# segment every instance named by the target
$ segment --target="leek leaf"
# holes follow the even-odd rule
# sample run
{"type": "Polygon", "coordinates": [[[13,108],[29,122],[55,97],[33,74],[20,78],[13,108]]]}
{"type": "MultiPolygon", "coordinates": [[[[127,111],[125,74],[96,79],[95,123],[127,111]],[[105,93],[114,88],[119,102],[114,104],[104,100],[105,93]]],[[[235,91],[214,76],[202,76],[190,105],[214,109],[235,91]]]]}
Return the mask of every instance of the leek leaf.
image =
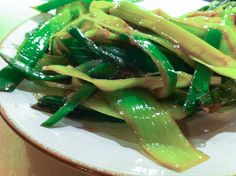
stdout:
{"type": "Polygon", "coordinates": [[[143,150],[153,159],[164,166],[177,171],[182,171],[190,168],[208,159],[208,156],[201,152],[195,149],[187,140],[182,133],[177,125],[168,112],[146,92],[140,89],[127,89],[106,94],[106,99],[118,113],[123,116],[125,120],[132,128],[137,136],[140,145],[143,150]]]}

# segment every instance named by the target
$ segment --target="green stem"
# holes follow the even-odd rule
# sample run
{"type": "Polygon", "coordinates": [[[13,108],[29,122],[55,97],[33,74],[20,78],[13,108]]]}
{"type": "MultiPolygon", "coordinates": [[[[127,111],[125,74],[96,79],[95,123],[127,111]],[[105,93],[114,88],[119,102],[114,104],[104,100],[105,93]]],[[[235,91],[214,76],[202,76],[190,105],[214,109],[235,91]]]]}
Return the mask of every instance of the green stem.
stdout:
{"type": "Polygon", "coordinates": [[[184,53],[177,47],[173,44],[165,39],[157,35],[153,34],[149,34],[135,30],[130,26],[123,20],[115,16],[109,15],[107,13],[108,9],[107,8],[103,8],[103,6],[108,7],[110,8],[114,6],[114,3],[106,4],[109,2],[100,1],[102,2],[96,1],[94,1],[91,6],[91,7],[95,6],[94,7],[92,11],[92,17],[87,15],[83,17],[106,28],[119,34],[124,34],[140,36],[158,43],[163,46],[174,52],[178,55],[187,63],[194,68],[194,64],[195,65],[193,61],[188,59],[184,53]]]}
{"type": "Polygon", "coordinates": [[[160,90],[159,95],[160,98],[164,98],[168,96],[173,93],[173,92],[176,87],[177,79],[177,75],[174,69],[171,64],[167,58],[158,48],[155,44],[150,41],[138,36],[133,36],[135,37],[130,37],[131,39],[131,43],[135,44],[136,45],[146,52],[150,57],[157,67],[159,71],[161,74],[163,81],[164,84],[162,89],[160,90]]]}
{"type": "Polygon", "coordinates": [[[147,93],[145,91],[138,89],[128,89],[126,90],[118,91],[106,94],[106,99],[111,106],[119,113],[123,116],[125,120],[132,128],[137,136],[140,145],[143,150],[153,159],[162,165],[176,171],[182,171],[190,168],[208,159],[208,156],[197,150],[189,143],[167,111],[147,93]]]}
{"type": "MultiPolygon", "coordinates": [[[[79,15],[79,10],[77,2],[75,2],[65,6],[63,9],[62,8],[59,14],[58,14],[47,22],[46,22],[37,29],[35,33],[31,37],[27,37],[24,41],[19,47],[16,55],[14,59],[18,60],[28,66],[33,67],[37,64],[38,60],[42,58],[43,54],[45,53],[49,46],[50,37],[54,34],[60,30],[75,17],[79,15]]],[[[6,76],[5,75],[1,69],[0,74],[0,80],[4,80],[4,84],[0,84],[0,90],[9,90],[9,85],[11,85],[11,90],[14,90],[17,86],[24,78],[24,74],[20,71],[15,70],[9,67],[5,67],[7,68],[4,68],[4,72],[8,72],[9,75],[16,75],[13,77],[19,77],[17,78],[10,78],[6,76]]]]}
{"type": "Polygon", "coordinates": [[[6,66],[8,67],[4,67],[0,72],[0,91],[12,92],[16,87],[22,80],[23,76],[23,74],[19,73],[17,73],[15,69],[10,66],[6,66]]]}
{"type": "MultiPolygon", "coordinates": [[[[60,75],[48,75],[29,66],[30,65],[24,64],[24,63],[9,57],[6,55],[2,53],[0,53],[0,55],[11,67],[15,69],[14,71],[14,73],[16,69],[17,70],[26,77],[31,79],[40,80],[51,81],[55,81],[64,79],[69,78],[68,76],[60,75]]],[[[11,78],[9,79],[15,79],[15,77],[11,78]]],[[[9,69],[6,69],[6,71],[10,74],[7,70],[9,69]]],[[[7,76],[9,77],[9,75],[6,75],[7,76]]],[[[17,80],[20,81],[20,80],[21,79],[17,80]]],[[[15,81],[17,81],[16,79],[15,81]]]]}
{"type": "Polygon", "coordinates": [[[59,121],[69,113],[75,109],[81,102],[82,101],[87,98],[93,93],[96,91],[96,87],[92,84],[90,83],[86,83],[82,86],[81,86],[79,90],[75,92],[69,100],[65,103],[63,107],[62,107],[46,121],[41,124],[42,126],[46,127],[50,127],[52,126],[59,121]]]}
{"type": "Polygon", "coordinates": [[[47,12],[51,10],[56,9],[60,7],[73,2],[73,1],[77,1],[75,0],[51,0],[47,2],[38,6],[34,7],[33,8],[41,12],[47,12]]]}
{"type": "MultiPolygon", "coordinates": [[[[193,77],[186,101],[184,105],[184,109],[188,111],[191,111],[197,107],[197,105],[196,103],[198,98],[202,96],[204,94],[209,90],[209,85],[212,74],[213,74],[211,70],[205,66],[200,64],[199,64],[196,69],[193,77]]],[[[205,37],[205,41],[211,45],[216,48],[219,48],[221,39],[222,37],[222,33],[219,31],[214,29],[210,29],[205,37]]]]}
{"type": "Polygon", "coordinates": [[[111,14],[119,17],[127,21],[143,27],[145,27],[162,36],[172,42],[177,44],[181,48],[189,55],[197,58],[202,61],[214,66],[222,66],[227,67],[236,68],[236,61],[232,58],[226,55],[221,52],[200,39],[196,36],[185,30],[175,24],[160,16],[155,15],[154,12],[146,11],[133,4],[126,2],[119,2],[115,7],[110,10],[111,14]]]}
{"type": "MultiPolygon", "coordinates": [[[[79,90],[74,93],[73,94],[71,97],[69,97],[67,102],[54,114],[46,121],[42,124],[42,126],[47,127],[51,127],[76,108],[82,101],[86,99],[96,91],[97,89],[95,85],[91,83],[87,82],[80,87],[79,90]]],[[[113,74],[114,70],[112,70],[106,69],[111,65],[107,64],[106,64],[101,67],[100,65],[95,66],[94,68],[87,71],[89,75],[93,76],[97,76],[97,75],[101,76],[102,73],[106,74],[102,76],[104,76],[108,74],[108,70],[112,72],[113,74]],[[104,72],[105,69],[107,72],[104,72]]],[[[80,67],[76,69],[78,70],[83,70],[86,72],[87,67],[89,63],[88,61],[88,63],[84,63],[85,67],[80,67]]]]}
{"type": "Polygon", "coordinates": [[[201,107],[213,107],[219,105],[220,105],[219,107],[225,104],[231,103],[236,101],[236,84],[234,80],[229,80],[222,85],[218,87],[213,89],[202,96],[198,99],[198,102],[201,107]]]}

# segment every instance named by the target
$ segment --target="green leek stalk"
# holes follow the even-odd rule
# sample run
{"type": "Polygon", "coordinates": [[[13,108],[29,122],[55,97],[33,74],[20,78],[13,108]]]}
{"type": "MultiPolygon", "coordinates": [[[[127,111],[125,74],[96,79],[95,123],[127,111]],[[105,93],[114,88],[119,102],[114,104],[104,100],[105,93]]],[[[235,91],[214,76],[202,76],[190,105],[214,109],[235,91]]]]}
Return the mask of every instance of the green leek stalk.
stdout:
{"type": "Polygon", "coordinates": [[[119,34],[123,34],[139,36],[153,41],[158,43],[163,46],[174,52],[178,55],[188,64],[193,67],[194,67],[194,62],[191,60],[187,59],[186,55],[184,54],[182,50],[181,50],[172,43],[169,41],[163,38],[158,35],[151,33],[152,34],[138,31],[134,29],[130,26],[123,20],[122,19],[115,16],[110,15],[106,14],[109,12],[109,8],[111,8],[116,4],[114,3],[103,1],[93,1],[90,8],[90,15],[87,15],[83,17],[86,19],[92,21],[96,24],[98,24],[106,28],[119,34]]]}
{"type": "MultiPolygon", "coordinates": [[[[82,110],[89,110],[89,109],[109,116],[118,119],[123,119],[117,112],[113,110],[105,100],[103,100],[103,97],[101,93],[97,93],[93,95],[92,95],[86,99],[81,102],[81,104],[76,107],[73,111],[76,113],[76,112],[80,112],[82,110]]],[[[48,95],[44,96],[39,99],[37,104],[33,105],[33,108],[41,110],[48,112],[54,112],[56,111],[64,105],[68,99],[65,97],[57,96],[48,95]]]]}
{"type": "Polygon", "coordinates": [[[127,21],[143,27],[145,27],[160,35],[179,46],[179,47],[185,51],[190,58],[198,62],[203,64],[212,70],[222,75],[227,76],[232,78],[236,78],[236,61],[232,58],[226,55],[221,52],[200,39],[196,36],[185,30],[175,24],[160,16],[155,15],[153,12],[144,10],[137,6],[131,3],[125,2],[118,2],[111,10],[110,8],[110,13],[127,21]]]}
{"type": "Polygon", "coordinates": [[[16,74],[16,70],[13,68],[9,66],[6,67],[5,67],[1,70],[0,71],[0,91],[12,92],[16,87],[23,79],[23,74],[19,73],[16,74]]]}
{"type": "Polygon", "coordinates": [[[213,89],[202,96],[198,99],[198,104],[205,109],[206,109],[206,107],[211,110],[211,107],[217,106],[219,107],[236,101],[236,84],[234,80],[229,80],[222,85],[218,87],[213,89]]]}
{"type": "Polygon", "coordinates": [[[49,1],[43,4],[39,5],[35,7],[32,7],[35,9],[41,12],[47,12],[51,10],[56,9],[60,7],[73,2],[73,1],[77,1],[75,0],[49,0],[49,1]]]}
{"type": "Polygon", "coordinates": [[[234,47],[236,43],[234,31],[234,25],[232,24],[233,20],[233,16],[231,15],[235,13],[235,8],[231,9],[231,8],[222,11],[219,17],[215,17],[205,18],[204,16],[190,17],[178,18],[174,18],[169,16],[163,12],[157,13],[154,10],[153,12],[163,17],[189,32],[197,36],[202,39],[203,39],[209,29],[216,29],[221,31],[223,35],[221,43],[219,50],[225,54],[230,56],[234,58],[235,56],[236,58],[236,52],[234,47]],[[224,23],[224,25],[221,24],[224,23]]]}
{"type": "MultiPolygon", "coordinates": [[[[113,91],[126,88],[139,87],[145,88],[153,90],[161,88],[164,86],[163,80],[161,77],[157,76],[150,76],[138,77],[122,79],[116,79],[112,80],[104,79],[99,79],[93,78],[75,68],[66,66],[56,65],[49,65],[51,66],[46,66],[45,65],[44,70],[51,71],[53,71],[60,74],[73,77],[74,78],[78,78],[85,81],[92,83],[98,88],[104,91],[113,91]]],[[[189,86],[191,82],[192,76],[186,73],[182,72],[176,72],[177,74],[177,82],[176,87],[179,88],[184,88],[189,86]]],[[[211,84],[216,85],[220,84],[222,80],[218,77],[212,77],[211,80],[211,84]]]]}
{"type": "MultiPolygon", "coordinates": [[[[137,78],[116,79],[115,80],[103,79],[96,79],[91,77],[86,74],[81,72],[75,68],[62,66],[58,65],[50,65],[52,66],[48,66],[44,67],[44,70],[53,71],[60,74],[75,77],[73,78],[78,78],[85,81],[92,83],[98,88],[101,90],[106,91],[112,91],[126,88],[137,87],[142,87],[152,89],[160,88],[163,87],[163,82],[161,77],[155,76],[148,76],[137,78]]],[[[189,83],[191,79],[191,75],[189,78],[189,75],[184,73],[180,73],[180,77],[184,77],[183,82],[184,80],[184,84],[180,84],[181,86],[189,83]]],[[[181,79],[182,78],[178,79],[181,80],[181,79]]]]}
{"type": "Polygon", "coordinates": [[[106,94],[106,99],[111,106],[119,113],[132,128],[137,136],[140,145],[143,150],[153,159],[157,162],[166,167],[174,170],[179,172],[190,168],[208,159],[208,156],[197,150],[190,144],[184,136],[175,122],[167,111],[147,93],[140,89],[127,89],[106,94]]]}
{"type": "MultiPolygon", "coordinates": [[[[109,105],[104,99],[102,93],[97,93],[93,95],[82,101],[81,104],[76,107],[76,108],[72,111],[76,113],[82,111],[80,110],[88,109],[107,115],[114,118],[123,120],[123,117],[112,108],[109,105]]],[[[32,106],[34,108],[42,111],[49,112],[55,112],[65,104],[68,98],[59,96],[46,95],[38,99],[38,103],[32,106]]],[[[184,111],[182,107],[177,103],[171,99],[172,97],[168,99],[161,102],[160,101],[161,104],[171,116],[174,120],[179,120],[183,119],[190,114],[189,113],[189,112],[184,111]]]]}
{"type": "MultiPolygon", "coordinates": [[[[82,101],[86,99],[94,93],[97,89],[95,85],[88,82],[80,86],[79,90],[77,90],[69,97],[68,98],[66,103],[54,114],[51,117],[41,124],[42,126],[46,127],[50,127],[57,123],[58,122],[64,117],[74,110],[82,101]]],[[[83,64],[82,64],[75,69],[83,72],[87,72],[89,75],[94,76],[100,75],[103,74],[110,74],[107,72],[105,73],[104,70],[108,71],[111,66],[108,64],[104,64],[100,62],[99,61],[95,63],[91,61],[83,64]],[[99,64],[95,66],[93,64],[99,64]]],[[[110,72],[114,73],[113,69],[112,71],[111,69],[110,72]]]]}
{"type": "MultiPolygon", "coordinates": [[[[0,53],[0,56],[13,68],[19,71],[24,74],[26,78],[37,80],[54,81],[56,81],[66,79],[68,78],[68,76],[60,75],[48,75],[42,72],[43,71],[38,71],[32,67],[28,66],[30,65],[25,64],[22,62],[13,58],[11,58],[6,55],[2,53],[0,53]]],[[[10,79],[12,79],[11,77],[10,79]]]]}
{"type": "Polygon", "coordinates": [[[119,65],[117,66],[125,67],[125,65],[123,59],[117,56],[112,53],[109,53],[104,50],[96,45],[95,42],[87,38],[80,30],[75,27],[71,27],[69,30],[69,32],[79,43],[83,45],[83,47],[87,48],[88,50],[89,51],[93,53],[96,58],[99,58],[107,61],[114,62],[114,64],[119,65]]]}
{"type": "Polygon", "coordinates": [[[41,126],[47,127],[51,127],[52,126],[59,121],[64,117],[70,112],[74,110],[81,102],[83,100],[87,98],[93,93],[96,91],[96,87],[92,84],[90,83],[86,83],[82,86],[81,86],[79,90],[74,93],[64,105],[63,107],[62,107],[46,121],[41,124],[41,126]]]}
{"type": "Polygon", "coordinates": [[[231,8],[233,9],[228,9],[224,10],[222,16],[221,14],[224,24],[225,25],[226,25],[232,28],[233,29],[235,28],[235,24],[234,22],[235,18],[234,16],[236,12],[236,8],[231,8]]]}
{"type": "MultiPolygon", "coordinates": [[[[118,34],[113,35],[113,33],[108,30],[101,27],[96,33],[94,36],[92,33],[92,40],[94,40],[101,45],[97,46],[102,49],[102,51],[110,55],[112,54],[118,58],[122,59],[125,63],[126,69],[132,72],[153,73],[158,71],[156,66],[147,54],[140,49],[135,46],[130,45],[127,39],[118,34]],[[129,59],[134,58],[136,59],[129,59]]],[[[67,35],[61,35],[56,37],[53,43],[56,53],[63,52],[58,55],[65,53],[69,54],[71,59],[76,62],[80,64],[91,58],[96,58],[95,54],[88,48],[85,49],[83,42],[79,42],[74,38],[70,35],[66,34],[67,35]]],[[[86,31],[83,36],[79,35],[79,40],[83,40],[84,36],[85,37],[89,38],[86,31]]],[[[81,31],[83,30],[78,26],[81,31]]]]}
{"type": "MultiPolygon", "coordinates": [[[[73,111],[78,112],[82,109],[87,108],[112,117],[119,119],[123,119],[123,117],[117,112],[112,108],[109,105],[104,99],[104,93],[100,91],[99,90],[96,94],[92,95],[86,99],[81,102],[81,106],[77,106],[75,110],[73,111]]],[[[174,120],[179,120],[183,119],[193,112],[188,112],[184,111],[183,106],[184,103],[186,98],[187,93],[180,91],[175,91],[175,93],[170,97],[166,99],[161,101],[160,103],[165,110],[169,113],[174,120]]],[[[38,104],[37,104],[32,107],[41,107],[40,110],[48,111],[53,112],[57,110],[61,107],[66,103],[67,99],[66,97],[56,96],[52,96],[48,95],[43,97],[42,97],[38,100],[38,104]]],[[[206,105],[208,103],[209,106],[209,100],[216,99],[215,94],[215,90],[211,95],[213,94],[214,98],[209,97],[209,94],[205,96],[205,94],[201,100],[202,105],[206,105]]],[[[236,96],[234,94],[234,101],[236,96]]],[[[213,101],[210,103],[212,104],[215,102],[213,101]]],[[[219,92],[218,95],[222,96],[219,92]]],[[[218,88],[217,91],[218,93],[218,88]]]]}
{"type": "MultiPolygon", "coordinates": [[[[97,43],[108,44],[112,44],[114,41],[119,42],[121,41],[124,42],[119,35],[112,32],[108,30],[97,24],[95,26],[94,22],[89,21],[89,20],[84,19],[79,22],[79,23],[83,23],[81,25],[76,23],[76,20],[69,24],[64,30],[68,31],[68,29],[72,26],[76,26],[85,34],[83,35],[97,43]]],[[[75,56],[78,61],[80,60],[80,53],[78,49],[78,46],[83,46],[74,41],[76,40],[70,35],[66,32],[60,31],[51,38],[51,52],[56,55],[62,55],[65,53],[69,53],[75,56]]]]}
{"type": "Polygon", "coordinates": [[[159,49],[154,43],[144,38],[137,36],[133,36],[135,37],[131,37],[131,43],[138,46],[139,47],[147,53],[155,64],[159,71],[163,80],[164,85],[162,89],[160,90],[159,95],[160,98],[164,98],[170,96],[168,95],[172,94],[176,87],[177,79],[177,75],[174,69],[171,64],[167,58],[159,49]]]}
{"type": "Polygon", "coordinates": [[[171,116],[174,120],[180,120],[185,118],[189,115],[195,111],[185,111],[183,107],[185,101],[187,96],[187,93],[183,91],[177,90],[175,90],[174,94],[168,98],[163,100],[160,102],[163,108],[167,109],[166,110],[171,116]]]}
{"type": "Polygon", "coordinates": [[[218,49],[225,54],[230,56],[234,58],[235,56],[236,58],[236,52],[234,47],[236,43],[234,31],[233,27],[234,28],[232,16],[233,10],[226,10],[222,12],[223,14],[221,15],[223,19],[219,17],[215,17],[207,18],[201,16],[199,17],[186,17],[182,19],[183,18],[173,18],[167,15],[163,12],[157,14],[165,18],[174,23],[180,27],[204,40],[204,38],[208,30],[212,28],[215,29],[219,30],[224,34],[222,38],[220,47],[218,49]],[[222,26],[222,21],[226,25],[222,26]],[[229,28],[231,27],[232,29],[229,28]]]}
{"type": "MultiPolygon", "coordinates": [[[[213,29],[220,30],[222,33],[223,34],[221,44],[219,48],[219,50],[225,54],[230,56],[234,58],[236,57],[236,51],[234,46],[236,45],[236,40],[235,29],[231,27],[233,26],[227,25],[226,24],[229,23],[225,21],[220,18],[220,22],[218,23],[207,22],[201,21],[198,20],[197,17],[193,17],[192,19],[187,18],[183,19],[173,19],[172,17],[171,22],[172,22],[176,24],[186,30],[203,39],[208,29],[213,29]],[[223,22],[225,25],[222,25],[223,22]],[[206,27],[207,25],[207,29],[206,27]]],[[[226,16],[229,18],[230,18],[227,14],[226,16]]]]}
{"type": "MultiPolygon", "coordinates": [[[[49,46],[49,41],[51,36],[60,30],[74,18],[78,16],[80,12],[79,11],[80,7],[77,6],[77,2],[76,2],[69,4],[62,8],[59,14],[58,14],[47,22],[40,26],[36,31],[31,37],[27,37],[23,43],[19,46],[18,51],[14,59],[18,60],[26,65],[31,66],[29,67],[34,67],[41,58],[48,48],[49,46]]],[[[4,68],[4,69],[0,71],[0,90],[3,91],[13,91],[16,87],[24,78],[24,74],[8,66],[4,68]],[[6,75],[14,75],[14,77],[8,78],[10,77],[6,75]]]]}
{"type": "MultiPolygon", "coordinates": [[[[190,87],[186,101],[184,105],[184,109],[188,111],[190,110],[191,111],[197,107],[197,105],[196,103],[198,98],[202,96],[204,94],[209,90],[210,79],[211,79],[213,73],[212,72],[210,69],[203,65],[199,64],[197,67],[193,76],[192,82],[190,87]]],[[[209,29],[208,32],[205,37],[205,41],[211,45],[216,48],[219,48],[222,36],[222,32],[214,29],[209,29]]]]}

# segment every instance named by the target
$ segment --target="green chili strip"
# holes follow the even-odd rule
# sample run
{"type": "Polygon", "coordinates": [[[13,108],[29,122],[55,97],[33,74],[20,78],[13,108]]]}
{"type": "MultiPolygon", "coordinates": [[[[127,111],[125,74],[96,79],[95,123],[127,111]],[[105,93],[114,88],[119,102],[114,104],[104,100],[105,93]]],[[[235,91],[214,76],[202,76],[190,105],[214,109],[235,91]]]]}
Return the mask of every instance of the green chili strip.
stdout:
{"type": "Polygon", "coordinates": [[[189,143],[180,130],[175,122],[171,117],[169,113],[162,107],[160,103],[156,102],[149,94],[142,90],[138,89],[127,89],[106,94],[106,99],[111,106],[122,116],[128,124],[132,127],[136,134],[141,147],[150,157],[162,165],[176,171],[182,171],[190,168],[208,159],[208,156],[197,150],[189,143]]]}
{"type": "MultiPolygon", "coordinates": [[[[189,91],[186,101],[184,105],[184,109],[188,111],[191,111],[196,108],[197,104],[196,103],[198,98],[202,96],[204,94],[209,90],[209,85],[212,74],[212,72],[210,69],[203,65],[199,64],[196,69],[193,77],[191,85],[189,91]]],[[[205,41],[211,45],[216,48],[219,48],[222,36],[222,35],[221,31],[213,29],[209,29],[208,32],[205,37],[205,41]]]]}

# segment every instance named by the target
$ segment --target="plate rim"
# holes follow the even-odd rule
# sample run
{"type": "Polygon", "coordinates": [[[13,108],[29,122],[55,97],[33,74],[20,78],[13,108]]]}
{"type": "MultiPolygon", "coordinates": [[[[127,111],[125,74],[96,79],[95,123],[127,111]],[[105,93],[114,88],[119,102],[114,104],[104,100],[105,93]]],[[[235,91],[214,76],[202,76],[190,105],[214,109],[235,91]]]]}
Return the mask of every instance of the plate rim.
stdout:
{"type": "MultiPolygon", "coordinates": [[[[51,158],[60,162],[70,167],[78,170],[87,174],[99,176],[111,176],[116,175],[118,174],[122,176],[126,176],[126,174],[119,173],[113,172],[109,172],[108,170],[104,170],[98,169],[95,167],[89,166],[89,165],[74,161],[60,154],[55,151],[48,149],[45,145],[41,144],[20,130],[10,119],[1,104],[0,105],[0,115],[4,121],[10,128],[19,137],[39,151],[45,154],[51,158]]],[[[45,14],[38,14],[28,18],[12,29],[0,42],[0,48],[2,45],[9,36],[13,33],[21,26],[26,23],[31,19],[36,18],[45,14]]],[[[1,56],[0,59],[2,59],[1,56]]]]}

